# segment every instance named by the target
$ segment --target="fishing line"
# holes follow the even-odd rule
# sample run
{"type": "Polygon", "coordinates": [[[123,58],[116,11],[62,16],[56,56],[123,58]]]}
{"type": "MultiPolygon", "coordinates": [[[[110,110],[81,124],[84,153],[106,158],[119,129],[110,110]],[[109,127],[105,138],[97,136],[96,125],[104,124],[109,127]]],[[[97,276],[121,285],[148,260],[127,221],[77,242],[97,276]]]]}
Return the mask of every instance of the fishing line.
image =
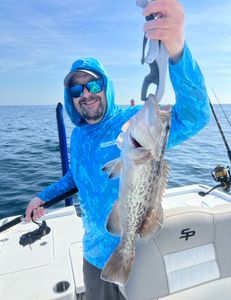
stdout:
{"type": "MultiPolygon", "coordinates": [[[[209,194],[210,192],[219,187],[222,187],[224,191],[228,192],[230,191],[231,183],[231,174],[229,166],[225,167],[221,165],[217,165],[211,174],[213,177],[215,181],[219,182],[219,183],[208,191],[207,192],[201,191],[198,194],[203,197],[209,194]]],[[[227,150],[227,153],[230,161],[231,163],[231,151],[228,144],[221,126],[217,117],[210,99],[209,100],[210,107],[217,125],[221,135],[224,143],[227,150]]]]}
{"type": "Polygon", "coordinates": [[[213,87],[210,87],[219,105],[222,110],[225,117],[231,128],[231,123],[228,118],[219,100],[215,92],[212,88],[213,87]]]}
{"type": "Polygon", "coordinates": [[[210,107],[216,122],[219,130],[221,134],[223,141],[227,150],[227,153],[230,161],[231,163],[231,151],[229,147],[228,143],[225,137],[224,133],[217,117],[212,104],[209,98],[209,101],[210,107]]]}

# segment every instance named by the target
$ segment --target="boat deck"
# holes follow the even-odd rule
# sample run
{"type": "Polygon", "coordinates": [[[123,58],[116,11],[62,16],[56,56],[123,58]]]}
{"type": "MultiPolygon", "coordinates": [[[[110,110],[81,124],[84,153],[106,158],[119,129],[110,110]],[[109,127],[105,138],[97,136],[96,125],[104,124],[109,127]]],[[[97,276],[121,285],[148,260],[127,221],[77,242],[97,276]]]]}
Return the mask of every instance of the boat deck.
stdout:
{"type": "MultiPolygon", "coordinates": [[[[224,239],[217,240],[217,235],[220,229],[225,234],[229,234],[231,222],[231,196],[216,190],[204,197],[199,196],[197,192],[210,190],[207,186],[194,185],[178,188],[168,189],[163,200],[163,204],[165,215],[165,223],[159,236],[137,242],[137,257],[127,285],[121,289],[125,296],[133,300],[149,300],[153,299],[172,300],[218,300],[231,300],[231,277],[229,273],[231,262],[222,261],[231,253],[231,238],[225,238],[226,244],[222,244],[224,239]],[[185,228],[184,234],[192,234],[193,230],[197,232],[195,238],[181,239],[173,234],[181,227],[180,235],[185,228]],[[225,221],[228,227],[216,227],[216,238],[212,229],[215,219],[217,223],[225,221]],[[185,242],[186,246],[179,245],[178,241],[185,242]],[[201,219],[197,217],[205,213],[201,219]],[[177,239],[177,244],[173,239],[177,239]],[[222,266],[226,263],[226,268],[222,266]]],[[[83,232],[81,220],[77,215],[74,207],[67,207],[59,209],[50,210],[44,218],[51,229],[49,234],[30,246],[22,247],[19,243],[19,239],[22,234],[37,229],[36,225],[32,223],[21,223],[0,234],[0,299],[9,300],[20,299],[25,300],[34,299],[38,300],[55,299],[84,299],[84,289],[82,269],[82,240],[83,232]]],[[[11,220],[16,216],[0,220],[0,226],[11,220]]]]}

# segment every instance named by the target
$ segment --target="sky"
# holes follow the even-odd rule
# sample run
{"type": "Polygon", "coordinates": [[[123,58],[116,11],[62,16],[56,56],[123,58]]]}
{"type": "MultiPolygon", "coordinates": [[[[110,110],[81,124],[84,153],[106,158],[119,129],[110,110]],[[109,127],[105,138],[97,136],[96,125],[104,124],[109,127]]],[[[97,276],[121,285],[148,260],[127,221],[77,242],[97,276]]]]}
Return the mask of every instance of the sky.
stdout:
{"type": "MultiPolygon", "coordinates": [[[[132,98],[139,102],[141,88],[144,76],[149,73],[149,67],[140,64],[142,46],[144,18],[141,9],[137,7],[134,0],[48,0],[22,0],[0,0],[0,105],[37,105],[56,104],[60,101],[63,102],[63,79],[68,72],[73,61],[79,58],[92,56],[100,59],[110,75],[114,83],[116,92],[116,103],[121,104],[129,104],[132,98]]],[[[185,38],[190,49],[200,66],[205,78],[208,92],[212,102],[216,103],[212,90],[213,89],[221,103],[231,103],[231,0],[215,0],[181,0],[185,13],[185,38]]],[[[168,78],[162,103],[174,103],[174,94],[168,78]]]]}

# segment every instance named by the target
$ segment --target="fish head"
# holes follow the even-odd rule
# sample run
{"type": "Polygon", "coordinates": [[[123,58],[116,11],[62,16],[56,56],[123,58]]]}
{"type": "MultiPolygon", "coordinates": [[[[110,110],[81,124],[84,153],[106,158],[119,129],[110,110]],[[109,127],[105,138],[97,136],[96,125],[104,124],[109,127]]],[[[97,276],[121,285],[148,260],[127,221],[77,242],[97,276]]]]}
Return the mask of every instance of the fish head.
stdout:
{"type": "Polygon", "coordinates": [[[123,147],[125,151],[129,152],[129,156],[135,158],[138,154],[138,159],[140,159],[140,155],[145,155],[146,158],[149,151],[153,159],[159,160],[163,154],[166,147],[170,127],[171,111],[171,106],[165,106],[159,109],[157,98],[153,95],[151,93],[141,109],[136,115],[131,118],[125,127],[128,127],[126,132],[124,136],[123,147]]]}

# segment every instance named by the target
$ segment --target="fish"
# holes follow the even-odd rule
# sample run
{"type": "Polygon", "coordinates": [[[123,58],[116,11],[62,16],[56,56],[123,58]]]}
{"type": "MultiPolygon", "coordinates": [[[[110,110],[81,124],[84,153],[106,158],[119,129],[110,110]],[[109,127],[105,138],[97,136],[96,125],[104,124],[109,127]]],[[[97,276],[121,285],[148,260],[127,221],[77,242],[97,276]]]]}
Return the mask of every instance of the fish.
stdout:
{"type": "Polygon", "coordinates": [[[137,238],[151,236],[159,232],[163,223],[163,216],[162,199],[167,182],[170,168],[167,163],[163,158],[168,140],[171,122],[171,106],[167,105],[162,108],[159,108],[156,96],[150,94],[142,107],[123,127],[123,136],[118,138],[118,145],[121,148],[120,157],[108,162],[102,167],[102,171],[106,172],[109,178],[119,178],[119,198],[115,203],[107,219],[106,226],[107,231],[114,235],[121,236],[120,242],[115,250],[112,254],[101,272],[101,279],[123,286],[126,284],[135,258],[135,249],[137,238]]]}

